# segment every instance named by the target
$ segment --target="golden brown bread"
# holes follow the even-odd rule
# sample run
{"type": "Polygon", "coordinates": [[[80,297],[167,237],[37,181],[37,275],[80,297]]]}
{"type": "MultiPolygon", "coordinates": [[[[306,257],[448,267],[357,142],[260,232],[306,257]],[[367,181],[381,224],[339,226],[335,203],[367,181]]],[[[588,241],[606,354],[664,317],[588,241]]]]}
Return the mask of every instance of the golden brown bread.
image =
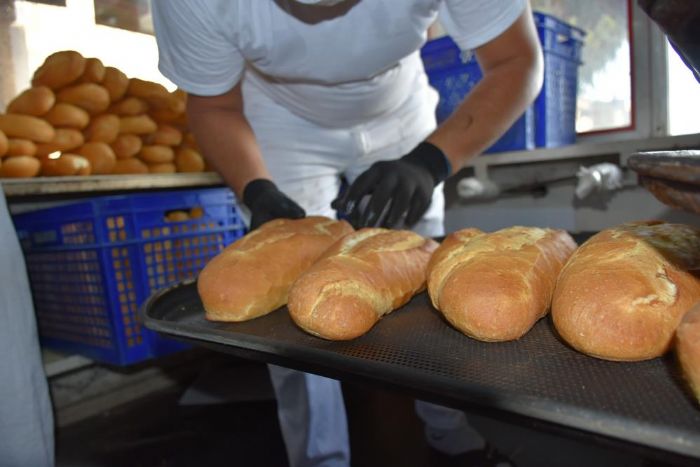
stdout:
{"type": "Polygon", "coordinates": [[[676,331],[676,354],[680,364],[685,379],[689,385],[696,399],[700,402],[700,304],[697,304],[686,313],[676,331]]]}
{"type": "Polygon", "coordinates": [[[54,138],[55,134],[54,128],[50,124],[44,120],[33,116],[17,114],[0,114],[0,130],[9,138],[25,139],[40,143],[48,143],[54,138]]]}
{"type": "Polygon", "coordinates": [[[203,172],[205,169],[205,161],[198,151],[187,147],[182,146],[176,153],[175,158],[175,162],[178,172],[188,173],[203,172]]]}
{"type": "Polygon", "coordinates": [[[120,119],[117,115],[106,113],[93,118],[84,134],[87,141],[96,142],[113,143],[117,138],[119,134],[120,124],[120,119]]]}
{"type": "Polygon", "coordinates": [[[41,168],[41,163],[35,157],[29,156],[18,156],[14,157],[8,157],[4,159],[0,168],[0,178],[18,178],[33,177],[37,175],[41,168]]]}
{"type": "Polygon", "coordinates": [[[158,145],[144,145],[141,150],[137,155],[140,159],[148,164],[172,163],[176,157],[174,151],[170,146],[158,145]]]}
{"type": "Polygon", "coordinates": [[[7,137],[4,132],[0,130],[0,158],[5,156],[6,155],[9,148],[9,141],[7,137]]]}
{"type": "Polygon", "coordinates": [[[148,103],[141,99],[134,97],[128,97],[112,105],[109,111],[121,117],[126,116],[136,116],[144,114],[148,111],[149,108],[148,103]]]}
{"type": "Polygon", "coordinates": [[[198,277],[198,290],[209,320],[224,321],[244,321],[264,315],[286,304],[289,291],[294,281],[316,261],[330,245],[353,230],[348,223],[323,217],[308,217],[300,220],[277,219],[269,222],[230,245],[207,264],[198,277]]]}
{"type": "Polygon", "coordinates": [[[79,78],[84,72],[86,65],[86,60],[79,52],[67,50],[57,52],[48,56],[40,67],[35,72],[32,79],[32,86],[46,86],[55,90],[73,82],[79,78]]]}
{"type": "Polygon", "coordinates": [[[55,127],[67,127],[81,129],[85,128],[90,123],[90,116],[86,111],[79,107],[66,103],[58,103],[42,117],[55,127]]]}
{"type": "Polygon", "coordinates": [[[54,106],[56,98],[54,92],[48,87],[44,86],[40,86],[27,89],[14,98],[8,105],[6,111],[8,113],[13,113],[37,116],[41,116],[47,113],[54,106]]]}
{"type": "Polygon", "coordinates": [[[138,116],[133,116],[121,117],[120,122],[120,134],[129,134],[142,135],[155,132],[157,129],[157,124],[148,115],[140,115],[138,116]]]}
{"type": "Polygon", "coordinates": [[[634,361],[655,358],[667,351],[683,314],[700,299],[700,280],[688,270],[697,268],[700,264],[700,230],[683,225],[652,221],[626,224],[602,231],[585,242],[570,259],[560,275],[553,300],[552,315],[556,329],[564,340],[577,350],[592,356],[609,360],[634,361]]]}
{"type": "Polygon", "coordinates": [[[124,174],[148,174],[149,172],[148,167],[145,163],[138,159],[134,158],[129,158],[125,159],[117,159],[115,163],[111,173],[116,175],[117,174],[123,175],[124,174]]]}
{"type": "Polygon", "coordinates": [[[78,81],[82,83],[86,82],[99,83],[103,81],[105,77],[106,69],[104,65],[100,59],[96,58],[87,58],[86,60],[85,69],[82,75],[78,81]]]}
{"type": "Polygon", "coordinates": [[[120,134],[117,138],[111,145],[112,148],[115,154],[118,159],[127,159],[135,156],[141,149],[143,144],[141,138],[136,135],[128,134],[120,134]]]}
{"type": "Polygon", "coordinates": [[[101,142],[87,142],[74,152],[88,160],[91,167],[91,173],[96,175],[105,174],[111,174],[116,164],[116,157],[113,150],[108,144],[101,142]]]}
{"type": "Polygon", "coordinates": [[[447,237],[435,254],[428,271],[428,290],[432,303],[454,327],[468,336],[484,341],[505,341],[518,339],[530,330],[534,324],[548,312],[558,275],[566,261],[576,248],[576,244],[566,231],[517,226],[490,233],[481,233],[475,229],[467,229],[456,232],[447,237]]]}
{"type": "Polygon", "coordinates": [[[37,145],[33,142],[29,140],[12,138],[8,140],[6,155],[9,157],[14,156],[32,156],[36,155],[37,151],[37,145]]]}
{"type": "Polygon", "coordinates": [[[56,158],[50,157],[41,157],[41,176],[56,176],[91,175],[91,165],[87,159],[78,155],[65,153],[56,158]]]}
{"type": "Polygon", "coordinates": [[[51,142],[38,144],[36,147],[36,155],[41,156],[47,155],[56,152],[63,152],[80,147],[84,142],[83,134],[79,130],[66,128],[55,129],[54,136],[51,142]]]}
{"type": "Polygon", "coordinates": [[[104,112],[110,106],[110,99],[108,91],[100,85],[95,83],[81,83],[64,88],[57,92],[57,101],[74,105],[83,109],[92,115],[98,114],[104,112]]]}
{"type": "Polygon", "coordinates": [[[358,337],[366,333],[385,315],[402,306],[425,287],[426,267],[432,253],[439,244],[412,232],[367,227],[345,237],[323,254],[322,258],[298,279],[290,292],[288,308],[291,316],[295,323],[310,334],[331,340],[346,340],[358,337]]]}
{"type": "Polygon", "coordinates": [[[108,91],[111,102],[116,102],[124,96],[127,90],[129,82],[129,78],[120,70],[114,67],[105,67],[104,76],[101,84],[108,91]]]}

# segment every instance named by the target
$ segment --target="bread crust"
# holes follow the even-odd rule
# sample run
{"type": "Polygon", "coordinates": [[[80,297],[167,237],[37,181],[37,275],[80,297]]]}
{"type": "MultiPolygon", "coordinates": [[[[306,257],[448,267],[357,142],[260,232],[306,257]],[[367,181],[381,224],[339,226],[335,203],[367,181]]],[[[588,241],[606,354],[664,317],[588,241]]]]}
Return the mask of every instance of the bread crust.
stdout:
{"type": "Polygon", "coordinates": [[[353,230],[347,222],[316,216],[297,220],[277,219],[267,223],[230,245],[207,264],[198,277],[198,291],[204,306],[207,319],[217,321],[244,321],[265,315],[287,304],[289,291],[294,281],[314,263],[330,245],[353,230]]]}
{"type": "Polygon", "coordinates": [[[456,232],[447,237],[435,254],[428,271],[428,291],[434,307],[439,310],[450,324],[469,337],[488,342],[516,340],[527,333],[538,320],[548,313],[558,274],[576,247],[576,243],[565,231],[516,226],[491,233],[483,233],[475,229],[467,229],[456,232]]]}
{"type": "Polygon", "coordinates": [[[696,399],[700,402],[700,304],[697,304],[686,313],[676,331],[676,355],[680,364],[684,377],[696,399]]]}
{"type": "Polygon", "coordinates": [[[689,270],[700,265],[700,230],[684,225],[651,221],[625,224],[599,232],[580,247],[564,268],[559,278],[553,301],[552,315],[556,329],[563,339],[576,349],[586,354],[603,359],[619,361],[637,361],[659,357],[668,350],[683,314],[700,299],[700,282],[689,270]]]}
{"type": "Polygon", "coordinates": [[[325,252],[321,259],[296,281],[291,291],[288,304],[290,315],[297,325],[310,334],[330,340],[349,340],[365,334],[384,316],[408,302],[414,295],[424,289],[427,264],[432,253],[439,246],[436,242],[409,231],[390,230],[378,228],[365,228],[343,238],[325,252]]]}

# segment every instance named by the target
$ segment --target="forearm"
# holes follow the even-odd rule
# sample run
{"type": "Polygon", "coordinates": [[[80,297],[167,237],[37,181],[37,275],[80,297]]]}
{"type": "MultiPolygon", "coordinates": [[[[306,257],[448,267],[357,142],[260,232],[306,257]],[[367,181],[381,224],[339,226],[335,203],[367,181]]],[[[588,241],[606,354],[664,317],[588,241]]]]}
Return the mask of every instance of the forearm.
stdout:
{"type": "Polygon", "coordinates": [[[450,161],[455,172],[464,166],[471,158],[480,154],[497,140],[531,104],[539,91],[541,84],[541,74],[538,67],[533,67],[527,58],[513,60],[498,66],[487,74],[470,92],[462,103],[453,113],[427,140],[442,149],[450,161]]]}
{"type": "Polygon", "coordinates": [[[460,169],[472,158],[480,154],[491,145],[504,133],[535,99],[541,87],[543,76],[543,57],[529,5],[517,20],[503,34],[486,44],[476,49],[476,55],[483,72],[483,78],[467,95],[465,99],[447,120],[428,138],[429,142],[440,148],[450,161],[454,172],[460,169]]]}
{"type": "Polygon", "coordinates": [[[191,97],[190,101],[195,100],[194,105],[188,105],[188,121],[203,154],[208,163],[221,175],[224,180],[235,192],[238,197],[242,200],[243,191],[247,183],[254,179],[265,178],[269,179],[270,175],[264,164],[259,147],[252,129],[246,118],[241,111],[224,107],[206,106],[198,105],[197,100],[203,98],[191,97]]]}

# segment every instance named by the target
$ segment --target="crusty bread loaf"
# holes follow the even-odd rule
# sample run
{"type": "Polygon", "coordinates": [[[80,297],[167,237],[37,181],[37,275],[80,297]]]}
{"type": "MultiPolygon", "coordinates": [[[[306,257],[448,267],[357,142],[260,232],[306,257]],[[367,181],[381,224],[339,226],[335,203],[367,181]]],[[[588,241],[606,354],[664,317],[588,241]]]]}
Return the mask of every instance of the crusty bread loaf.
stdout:
{"type": "Polygon", "coordinates": [[[607,360],[636,361],[658,357],[667,351],[683,315],[693,304],[700,300],[700,281],[688,270],[697,268],[700,263],[700,230],[683,225],[652,221],[626,224],[599,232],[580,247],[567,264],[560,275],[553,300],[552,315],[556,329],[563,339],[576,349],[586,354],[607,360]]]}
{"type": "Polygon", "coordinates": [[[300,220],[277,219],[269,222],[230,245],[207,264],[198,277],[198,290],[205,309],[207,319],[219,321],[244,321],[264,315],[286,304],[289,290],[296,279],[313,264],[330,245],[353,230],[347,222],[321,217],[308,217],[300,220]]]}
{"type": "Polygon", "coordinates": [[[428,290],[432,303],[454,327],[468,336],[484,341],[505,341],[517,339],[529,331],[536,321],[545,316],[549,309],[558,274],[566,261],[576,248],[576,244],[566,232],[559,230],[524,227],[513,227],[486,234],[472,228],[456,232],[447,237],[435,254],[428,271],[428,290]]]}
{"type": "Polygon", "coordinates": [[[49,87],[43,86],[39,86],[25,90],[11,101],[8,105],[6,111],[8,113],[22,114],[36,116],[41,116],[47,113],[54,106],[56,98],[54,93],[49,87]]]}
{"type": "Polygon", "coordinates": [[[681,366],[684,376],[696,398],[700,401],[700,304],[697,304],[686,313],[676,331],[676,354],[681,366]]]}
{"type": "Polygon", "coordinates": [[[46,86],[55,90],[60,88],[75,81],[83,74],[86,64],[86,60],[79,52],[67,50],[57,52],[50,55],[46,58],[44,62],[35,72],[32,79],[32,86],[46,86]]]}
{"type": "Polygon", "coordinates": [[[413,232],[372,228],[366,228],[344,237],[329,249],[322,258],[297,280],[290,293],[288,306],[290,314],[295,323],[310,334],[331,340],[346,340],[358,337],[369,331],[382,317],[405,304],[425,287],[426,268],[431,255],[438,244],[413,232]]]}
{"type": "Polygon", "coordinates": [[[74,105],[65,103],[57,103],[43,118],[55,127],[65,127],[81,129],[85,128],[90,123],[90,115],[83,109],[74,105]]]}
{"type": "Polygon", "coordinates": [[[48,143],[54,138],[55,134],[54,128],[47,122],[42,119],[33,116],[18,114],[0,114],[0,130],[9,138],[26,139],[40,143],[48,143]]]}

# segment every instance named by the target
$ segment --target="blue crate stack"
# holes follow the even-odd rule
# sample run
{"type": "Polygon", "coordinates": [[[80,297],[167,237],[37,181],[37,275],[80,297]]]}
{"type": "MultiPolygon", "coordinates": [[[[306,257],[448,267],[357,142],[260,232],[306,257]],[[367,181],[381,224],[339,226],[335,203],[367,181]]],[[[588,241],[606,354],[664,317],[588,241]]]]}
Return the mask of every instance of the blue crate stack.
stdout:
{"type": "Polygon", "coordinates": [[[142,327],[139,308],[153,292],[196,275],[209,260],[246,232],[233,193],[227,188],[205,189],[129,194],[91,198],[75,203],[19,214],[13,217],[26,259],[42,345],[62,351],[81,354],[99,361],[116,365],[128,365],[186,348],[185,344],[164,338],[142,327]],[[171,221],[166,217],[169,212],[181,210],[196,212],[196,216],[184,221],[171,221]]]}
{"type": "MultiPolygon", "coordinates": [[[[554,147],[574,143],[576,138],[575,126],[578,71],[585,32],[549,15],[535,12],[534,18],[544,55],[545,75],[542,90],[534,102],[500,139],[484,152],[489,153],[532,149],[536,147],[554,147]]],[[[466,94],[482,79],[482,73],[476,60],[471,54],[460,50],[456,44],[448,35],[428,42],[421,50],[421,56],[431,85],[438,91],[440,98],[436,112],[438,123],[444,121],[454,110],[466,94]]]]}

